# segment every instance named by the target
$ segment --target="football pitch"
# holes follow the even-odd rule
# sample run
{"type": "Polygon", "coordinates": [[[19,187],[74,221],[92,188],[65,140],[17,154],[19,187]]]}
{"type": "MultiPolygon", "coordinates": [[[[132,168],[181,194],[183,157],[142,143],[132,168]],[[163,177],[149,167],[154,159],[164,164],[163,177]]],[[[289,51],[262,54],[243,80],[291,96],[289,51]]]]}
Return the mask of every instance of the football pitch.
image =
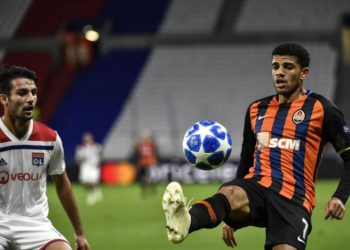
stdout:
{"type": "MultiPolygon", "coordinates": [[[[86,205],[84,188],[77,184],[73,184],[73,189],[80,211],[86,235],[93,250],[134,250],[138,249],[147,250],[154,250],[189,249],[194,250],[213,249],[217,250],[228,249],[221,239],[221,225],[214,229],[204,229],[190,235],[183,243],[175,245],[167,241],[165,226],[165,219],[161,207],[161,199],[165,184],[157,185],[157,194],[145,198],[141,197],[139,185],[123,186],[102,186],[103,201],[93,206],[86,205]]],[[[316,188],[318,202],[312,217],[313,228],[308,241],[308,250],[326,250],[333,249],[342,250],[349,249],[350,241],[349,231],[350,219],[349,210],[342,221],[330,220],[324,221],[324,205],[331,196],[337,185],[337,181],[326,181],[318,181],[316,188]]],[[[74,242],[73,237],[73,231],[66,215],[57,199],[53,185],[49,184],[47,191],[50,205],[50,218],[58,230],[65,235],[70,242],[74,242]]],[[[263,249],[264,239],[264,229],[250,227],[236,232],[237,249],[248,250],[263,249]]],[[[215,193],[220,184],[192,184],[182,185],[187,198],[195,197],[193,201],[203,199],[215,193]]],[[[350,209],[348,204],[346,210],[350,209]]]]}

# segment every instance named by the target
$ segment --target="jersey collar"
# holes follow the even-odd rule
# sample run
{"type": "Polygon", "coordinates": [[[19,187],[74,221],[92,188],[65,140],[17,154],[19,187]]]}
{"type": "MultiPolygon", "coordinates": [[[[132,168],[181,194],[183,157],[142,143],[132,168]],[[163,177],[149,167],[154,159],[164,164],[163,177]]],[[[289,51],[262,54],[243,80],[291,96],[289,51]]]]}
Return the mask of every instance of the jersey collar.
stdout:
{"type": "Polygon", "coordinates": [[[0,119],[0,127],[3,131],[6,136],[12,141],[16,142],[17,141],[27,141],[30,136],[33,130],[33,124],[34,124],[33,120],[30,120],[30,122],[28,130],[25,135],[21,138],[17,138],[4,124],[2,119],[0,119]]]}

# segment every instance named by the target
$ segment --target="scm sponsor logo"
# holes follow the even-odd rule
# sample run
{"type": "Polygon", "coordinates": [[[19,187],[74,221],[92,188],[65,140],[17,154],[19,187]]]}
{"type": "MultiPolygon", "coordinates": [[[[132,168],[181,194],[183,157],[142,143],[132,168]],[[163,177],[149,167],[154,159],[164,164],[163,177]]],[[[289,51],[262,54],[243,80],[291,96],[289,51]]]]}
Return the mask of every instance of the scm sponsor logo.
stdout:
{"type": "Polygon", "coordinates": [[[257,134],[258,149],[260,150],[267,147],[272,148],[276,148],[294,150],[299,150],[300,148],[300,140],[298,140],[287,138],[270,138],[270,134],[267,132],[261,132],[257,134]]]}
{"type": "Polygon", "coordinates": [[[299,150],[300,146],[300,140],[296,140],[285,138],[271,138],[269,141],[269,147],[272,148],[290,149],[295,150],[299,150]]]}

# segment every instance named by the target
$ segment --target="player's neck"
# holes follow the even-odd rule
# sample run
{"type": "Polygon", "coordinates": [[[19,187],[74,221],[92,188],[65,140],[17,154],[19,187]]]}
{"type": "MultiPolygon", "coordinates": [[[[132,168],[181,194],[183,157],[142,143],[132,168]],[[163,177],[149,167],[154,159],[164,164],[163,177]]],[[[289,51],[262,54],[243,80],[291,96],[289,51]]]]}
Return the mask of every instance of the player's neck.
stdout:
{"type": "Polygon", "coordinates": [[[291,94],[292,95],[285,96],[287,95],[278,95],[278,101],[281,105],[282,104],[290,103],[298,99],[302,96],[303,96],[308,92],[303,88],[301,88],[299,89],[291,94]]]}
{"type": "Polygon", "coordinates": [[[5,114],[2,118],[1,116],[1,118],[6,128],[16,137],[20,139],[24,137],[28,130],[30,125],[30,120],[26,121],[22,121],[14,119],[9,116],[5,114]]]}

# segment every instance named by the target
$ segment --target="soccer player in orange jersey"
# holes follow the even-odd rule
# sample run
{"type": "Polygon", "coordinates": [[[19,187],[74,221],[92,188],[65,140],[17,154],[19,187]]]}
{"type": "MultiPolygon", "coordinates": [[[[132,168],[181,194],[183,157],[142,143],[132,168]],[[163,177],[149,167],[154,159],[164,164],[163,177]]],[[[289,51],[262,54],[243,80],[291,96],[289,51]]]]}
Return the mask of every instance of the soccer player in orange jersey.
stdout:
{"type": "Polygon", "coordinates": [[[339,185],[325,207],[325,219],[343,219],[345,212],[345,205],[350,193],[350,129],[340,110],[324,97],[304,88],[303,84],[309,72],[309,65],[310,59],[308,51],[300,45],[295,43],[284,43],[276,47],[272,52],[272,78],[276,94],[255,101],[249,105],[246,113],[241,156],[236,179],[222,185],[217,193],[210,198],[197,202],[189,210],[186,205],[186,199],[179,184],[175,182],[170,183],[164,193],[162,205],[166,216],[168,239],[174,243],[178,243],[185,239],[189,233],[204,228],[212,228],[225,221],[223,229],[223,240],[230,247],[237,246],[233,234],[235,230],[248,226],[266,227],[265,249],[284,250],[305,249],[308,236],[311,230],[311,213],[316,203],[315,196],[315,183],[319,165],[325,144],[329,141],[344,161],[344,166],[339,185]]]}
{"type": "Polygon", "coordinates": [[[144,198],[151,194],[156,194],[156,186],[152,183],[151,176],[151,169],[157,166],[157,151],[156,144],[149,130],[144,130],[142,135],[139,139],[135,146],[135,150],[137,161],[138,178],[140,182],[141,186],[141,193],[144,198]]]}

